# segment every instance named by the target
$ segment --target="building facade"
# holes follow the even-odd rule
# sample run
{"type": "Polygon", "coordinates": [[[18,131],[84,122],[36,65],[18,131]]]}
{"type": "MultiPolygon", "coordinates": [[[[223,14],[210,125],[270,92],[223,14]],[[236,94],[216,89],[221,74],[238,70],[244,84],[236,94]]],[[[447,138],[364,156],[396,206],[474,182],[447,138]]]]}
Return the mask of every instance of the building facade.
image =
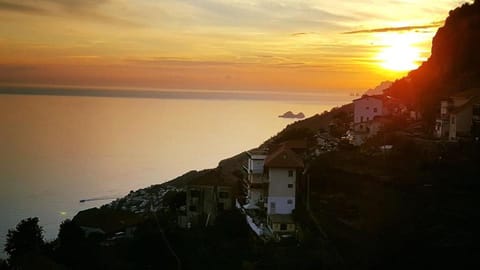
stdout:
{"type": "Polygon", "coordinates": [[[292,214],[296,206],[296,191],[299,176],[304,165],[302,159],[292,150],[284,146],[269,154],[265,161],[265,167],[268,172],[268,179],[269,181],[267,203],[267,223],[274,234],[279,235],[292,234],[296,230],[294,220],[292,214]]]}
{"type": "Polygon", "coordinates": [[[267,155],[265,150],[247,151],[248,158],[247,165],[243,167],[246,172],[246,175],[244,179],[244,185],[246,196],[246,208],[263,209],[265,206],[267,197],[268,189],[268,178],[264,169],[265,160],[267,155]]]}
{"type": "Polygon", "coordinates": [[[234,200],[233,187],[224,181],[222,176],[217,171],[212,171],[187,184],[185,189],[186,193],[186,203],[185,216],[181,216],[179,219],[179,223],[180,227],[189,228],[193,226],[208,226],[214,224],[217,216],[223,212],[232,209],[234,204],[234,200]]]}
{"type": "Polygon", "coordinates": [[[434,134],[437,138],[450,140],[451,141],[455,141],[461,138],[472,137],[477,138],[479,137],[480,117],[480,89],[472,89],[444,99],[440,103],[440,115],[436,120],[434,134]]]}
{"type": "Polygon", "coordinates": [[[383,96],[378,95],[372,96],[365,95],[360,98],[353,100],[354,106],[354,124],[361,123],[365,123],[373,120],[376,116],[380,116],[385,115],[384,108],[383,96]]]}

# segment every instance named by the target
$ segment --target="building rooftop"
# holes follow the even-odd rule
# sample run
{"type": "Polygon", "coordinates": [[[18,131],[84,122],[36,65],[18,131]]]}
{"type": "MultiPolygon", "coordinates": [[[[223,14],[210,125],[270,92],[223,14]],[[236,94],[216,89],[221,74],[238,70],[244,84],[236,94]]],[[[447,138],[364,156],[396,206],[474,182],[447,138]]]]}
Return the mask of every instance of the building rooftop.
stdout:
{"type": "Polygon", "coordinates": [[[455,98],[465,98],[470,99],[475,97],[480,96],[480,88],[471,88],[457,93],[454,95],[450,97],[455,98]]]}
{"type": "Polygon", "coordinates": [[[362,95],[361,97],[353,100],[354,102],[357,101],[367,98],[372,98],[377,99],[382,101],[387,97],[384,95],[362,95]]]}
{"type": "Polygon", "coordinates": [[[462,111],[466,109],[470,109],[472,105],[472,104],[480,102],[480,95],[476,96],[471,97],[466,103],[465,103],[460,106],[456,107],[452,110],[452,113],[457,113],[462,111]]]}
{"type": "Polygon", "coordinates": [[[300,157],[292,150],[283,146],[278,149],[269,155],[267,157],[265,161],[265,167],[274,168],[303,168],[304,164],[300,157]]]}

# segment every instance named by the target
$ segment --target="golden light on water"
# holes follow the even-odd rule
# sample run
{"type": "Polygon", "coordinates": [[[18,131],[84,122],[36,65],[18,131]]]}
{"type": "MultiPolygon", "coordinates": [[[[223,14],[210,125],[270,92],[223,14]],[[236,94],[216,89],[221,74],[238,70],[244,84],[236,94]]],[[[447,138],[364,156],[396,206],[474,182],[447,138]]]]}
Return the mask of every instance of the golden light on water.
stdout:
{"type": "Polygon", "coordinates": [[[417,68],[423,60],[421,57],[421,49],[417,45],[421,40],[421,35],[414,33],[383,33],[379,36],[382,47],[382,50],[378,53],[377,58],[382,68],[393,71],[409,71],[417,68]]]}

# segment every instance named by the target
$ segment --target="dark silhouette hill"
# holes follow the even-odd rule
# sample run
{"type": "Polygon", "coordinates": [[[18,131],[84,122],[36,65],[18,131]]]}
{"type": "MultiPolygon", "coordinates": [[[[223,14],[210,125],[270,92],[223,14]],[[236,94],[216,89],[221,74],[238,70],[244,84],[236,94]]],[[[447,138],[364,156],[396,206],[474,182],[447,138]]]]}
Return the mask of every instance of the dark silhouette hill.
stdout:
{"type": "Polygon", "coordinates": [[[399,98],[412,105],[423,112],[426,121],[431,123],[435,115],[439,100],[443,97],[459,92],[480,86],[480,0],[475,0],[474,3],[467,3],[455,9],[450,11],[443,27],[439,28],[433,39],[430,58],[417,69],[412,71],[405,77],[396,81],[385,93],[399,98]]]}

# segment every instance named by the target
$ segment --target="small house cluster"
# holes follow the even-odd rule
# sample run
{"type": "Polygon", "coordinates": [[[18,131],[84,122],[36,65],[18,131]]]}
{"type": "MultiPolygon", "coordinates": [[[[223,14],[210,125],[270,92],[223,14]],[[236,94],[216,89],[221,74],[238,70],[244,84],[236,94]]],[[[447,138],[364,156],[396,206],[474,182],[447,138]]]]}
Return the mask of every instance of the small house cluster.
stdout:
{"type": "MultiPolygon", "coordinates": [[[[436,120],[434,130],[434,137],[442,140],[455,141],[473,138],[477,141],[480,137],[480,89],[470,89],[442,99],[439,105],[439,114],[436,120]]],[[[354,108],[354,117],[352,125],[346,137],[352,145],[359,145],[364,144],[365,140],[377,134],[387,124],[393,121],[392,117],[399,116],[403,116],[407,119],[413,121],[420,120],[421,116],[419,112],[412,110],[397,100],[385,95],[364,95],[357,99],[353,100],[354,108]]]]}
{"type": "Polygon", "coordinates": [[[126,196],[122,198],[117,199],[106,205],[108,208],[126,211],[141,215],[148,214],[153,211],[157,211],[170,207],[164,203],[164,197],[167,193],[172,192],[179,192],[183,190],[169,185],[164,187],[157,188],[141,189],[136,191],[132,191],[126,196]]]}

